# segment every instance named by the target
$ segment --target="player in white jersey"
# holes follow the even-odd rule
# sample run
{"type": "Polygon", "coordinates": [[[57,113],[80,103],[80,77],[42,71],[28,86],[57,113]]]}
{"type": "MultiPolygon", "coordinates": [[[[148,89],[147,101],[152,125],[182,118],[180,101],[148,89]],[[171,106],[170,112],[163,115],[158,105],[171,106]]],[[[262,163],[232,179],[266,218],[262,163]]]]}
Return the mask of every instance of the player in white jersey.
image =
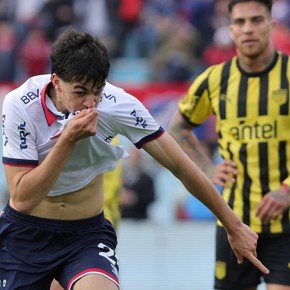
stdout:
{"type": "Polygon", "coordinates": [[[114,168],[125,152],[121,147],[111,145],[110,140],[117,134],[125,135],[138,148],[144,148],[149,154],[181,180],[186,188],[212,210],[223,224],[228,233],[229,241],[240,263],[244,256],[251,261],[264,273],[268,271],[256,257],[257,235],[238,219],[209,181],[173,140],[171,136],[165,132],[138,100],[121,89],[106,82],[110,66],[106,49],[99,40],[86,33],[82,33],[69,29],[59,36],[53,45],[51,55],[51,75],[34,76],[5,97],[3,108],[3,160],[10,196],[10,200],[0,218],[0,281],[5,281],[5,289],[48,289],[53,277],[66,289],[87,289],[114,290],[119,288],[118,279],[118,263],[115,252],[117,241],[113,227],[103,216],[103,173],[114,168]]]}

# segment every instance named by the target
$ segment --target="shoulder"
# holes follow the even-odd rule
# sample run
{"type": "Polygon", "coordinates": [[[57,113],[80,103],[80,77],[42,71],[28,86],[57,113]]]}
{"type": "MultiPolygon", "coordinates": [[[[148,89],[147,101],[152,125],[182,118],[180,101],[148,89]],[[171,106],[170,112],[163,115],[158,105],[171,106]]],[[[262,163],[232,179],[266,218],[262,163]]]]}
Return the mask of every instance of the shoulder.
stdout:
{"type": "Polygon", "coordinates": [[[103,99],[109,101],[113,99],[114,99],[114,102],[112,103],[118,103],[117,101],[135,100],[136,98],[127,92],[122,88],[112,84],[108,82],[107,81],[103,92],[102,100],[103,99]]]}
{"type": "Polygon", "coordinates": [[[143,106],[141,102],[134,96],[125,91],[123,88],[114,85],[108,82],[107,82],[103,91],[100,104],[99,107],[100,110],[107,110],[107,109],[119,111],[120,110],[125,110],[132,106],[143,106]]]}
{"type": "Polygon", "coordinates": [[[215,74],[219,74],[223,71],[228,69],[228,70],[230,69],[232,65],[236,65],[237,63],[237,57],[233,57],[233,58],[227,61],[217,64],[210,66],[207,71],[209,75],[211,75],[215,76],[215,74]]]}
{"type": "Polygon", "coordinates": [[[40,75],[38,76],[32,77],[30,78],[18,87],[11,91],[5,96],[3,105],[16,104],[21,107],[26,107],[37,101],[40,101],[41,97],[41,92],[44,87],[50,80],[50,75],[40,75]]]}
{"type": "Polygon", "coordinates": [[[237,57],[235,56],[229,60],[221,63],[210,66],[204,69],[204,71],[200,74],[197,77],[194,81],[194,82],[198,84],[200,83],[201,85],[205,83],[207,84],[211,83],[215,83],[217,82],[225,76],[229,75],[231,73],[236,72],[234,73],[239,73],[239,71],[237,63],[237,57]]]}

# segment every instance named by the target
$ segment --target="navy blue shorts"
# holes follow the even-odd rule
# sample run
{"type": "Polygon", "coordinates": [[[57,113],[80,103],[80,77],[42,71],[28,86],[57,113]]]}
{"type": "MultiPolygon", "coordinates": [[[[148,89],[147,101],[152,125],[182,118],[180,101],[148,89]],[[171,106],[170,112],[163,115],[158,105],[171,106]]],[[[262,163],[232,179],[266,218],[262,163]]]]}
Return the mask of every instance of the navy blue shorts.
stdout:
{"type": "Polygon", "coordinates": [[[103,275],[114,282],[119,286],[118,275],[119,270],[118,261],[115,252],[117,240],[116,234],[110,222],[101,214],[95,217],[80,220],[70,221],[55,220],[40,218],[23,214],[13,209],[8,204],[0,217],[0,289],[11,290],[21,289],[22,290],[45,290],[50,288],[51,281],[55,278],[66,289],[71,289],[75,282],[87,274],[95,273],[103,275]]]}

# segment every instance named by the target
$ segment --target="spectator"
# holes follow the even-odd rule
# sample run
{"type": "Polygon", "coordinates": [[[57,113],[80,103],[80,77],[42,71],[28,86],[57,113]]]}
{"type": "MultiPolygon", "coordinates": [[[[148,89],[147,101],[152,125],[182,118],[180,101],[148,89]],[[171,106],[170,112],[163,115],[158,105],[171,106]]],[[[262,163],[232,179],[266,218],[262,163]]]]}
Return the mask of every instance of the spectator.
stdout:
{"type": "Polygon", "coordinates": [[[195,57],[196,42],[197,36],[195,28],[180,18],[178,20],[166,15],[160,18],[160,22],[157,27],[158,37],[160,41],[157,45],[156,50],[152,58],[152,80],[165,82],[168,81],[187,81],[192,76],[193,70],[196,66],[197,61],[195,57]]]}
{"type": "Polygon", "coordinates": [[[148,216],[147,210],[149,205],[154,201],[155,195],[154,183],[153,179],[150,175],[146,173],[142,167],[142,157],[137,149],[132,149],[128,163],[124,171],[123,189],[121,192],[121,217],[128,219],[138,219],[136,220],[146,219],[148,216]]]}
{"type": "Polygon", "coordinates": [[[215,32],[213,37],[213,41],[205,50],[202,56],[202,59],[205,66],[208,66],[220,63],[224,61],[226,61],[230,59],[234,56],[236,55],[236,50],[233,42],[230,36],[229,32],[228,27],[219,27],[215,32]]]}
{"type": "Polygon", "coordinates": [[[74,11],[73,6],[73,0],[50,0],[44,4],[40,10],[39,17],[39,24],[41,28],[45,31],[46,35],[50,40],[54,40],[60,33],[70,26],[74,24],[76,20],[74,11]]]}
{"type": "Polygon", "coordinates": [[[49,69],[49,56],[51,47],[51,43],[46,37],[44,33],[41,29],[36,28],[29,31],[27,36],[25,40],[21,45],[19,51],[19,64],[22,71],[23,77],[25,78],[39,74],[48,73],[49,69]]]}
{"type": "Polygon", "coordinates": [[[15,62],[15,56],[17,48],[17,36],[15,31],[13,27],[9,22],[3,21],[1,22],[0,23],[0,81],[5,82],[9,81],[14,80],[15,74],[16,63],[15,62]]]}

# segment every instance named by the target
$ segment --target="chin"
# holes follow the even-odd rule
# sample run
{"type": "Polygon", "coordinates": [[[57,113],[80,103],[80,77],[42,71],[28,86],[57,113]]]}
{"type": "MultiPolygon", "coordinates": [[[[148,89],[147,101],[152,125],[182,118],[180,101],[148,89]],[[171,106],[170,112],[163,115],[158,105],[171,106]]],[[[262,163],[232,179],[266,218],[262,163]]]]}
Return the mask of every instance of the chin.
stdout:
{"type": "Polygon", "coordinates": [[[260,49],[259,51],[255,49],[248,49],[246,50],[241,50],[241,54],[245,56],[246,57],[250,58],[254,58],[258,57],[261,53],[260,49]]]}

